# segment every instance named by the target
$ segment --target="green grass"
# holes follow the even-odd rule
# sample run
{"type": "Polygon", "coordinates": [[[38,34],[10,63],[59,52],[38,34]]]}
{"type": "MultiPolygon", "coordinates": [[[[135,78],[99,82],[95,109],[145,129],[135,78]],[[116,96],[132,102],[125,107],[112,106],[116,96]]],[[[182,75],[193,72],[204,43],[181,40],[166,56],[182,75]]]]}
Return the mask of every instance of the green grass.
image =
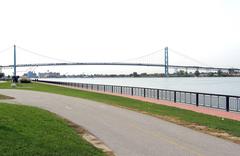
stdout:
{"type": "MultiPolygon", "coordinates": [[[[177,108],[150,103],[122,97],[103,94],[84,91],[62,87],[43,84],[37,83],[30,84],[21,84],[19,89],[23,89],[47,92],[70,96],[83,98],[105,103],[107,104],[125,107],[137,110],[146,112],[154,115],[163,116],[167,116],[184,122],[198,124],[196,125],[206,126],[209,128],[226,132],[234,136],[240,137],[240,122],[238,121],[227,119],[222,120],[222,118],[212,116],[194,112],[177,108]]],[[[0,84],[0,88],[10,88],[10,83],[6,83],[4,84],[0,84]]]]}
{"type": "Polygon", "coordinates": [[[3,156],[58,156],[104,156],[105,154],[91,145],[78,135],[76,131],[69,127],[67,123],[62,119],[51,113],[47,111],[37,108],[26,106],[17,105],[0,103],[0,155],[3,156]]]}

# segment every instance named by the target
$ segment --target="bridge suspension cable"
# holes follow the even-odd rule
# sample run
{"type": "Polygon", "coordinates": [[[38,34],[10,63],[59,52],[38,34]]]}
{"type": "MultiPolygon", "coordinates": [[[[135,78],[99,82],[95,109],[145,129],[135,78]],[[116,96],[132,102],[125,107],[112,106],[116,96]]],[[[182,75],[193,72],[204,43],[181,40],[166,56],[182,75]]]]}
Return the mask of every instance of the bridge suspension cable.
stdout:
{"type": "Polygon", "coordinates": [[[181,52],[174,50],[171,48],[169,48],[170,51],[174,53],[187,59],[194,62],[200,64],[198,65],[206,66],[210,66],[200,61],[185,54],[181,52]]]}
{"type": "MultiPolygon", "coordinates": [[[[135,61],[147,58],[148,57],[156,54],[162,52],[163,49],[161,49],[156,51],[155,51],[145,55],[134,58],[132,58],[125,60],[120,61],[122,62],[126,62],[135,61]]],[[[149,62],[148,61],[148,63],[149,63],[149,62]]]]}
{"type": "MultiPolygon", "coordinates": [[[[31,69],[33,69],[33,67],[30,67],[24,70],[17,70],[17,73],[21,72],[19,73],[25,73],[29,71],[35,71],[31,69]]],[[[34,67],[34,69],[35,69],[35,68],[34,67]]]]}
{"type": "Polygon", "coordinates": [[[70,63],[74,63],[73,62],[61,59],[48,56],[40,54],[31,50],[29,50],[25,48],[23,48],[19,46],[16,47],[26,52],[36,55],[41,57],[50,59],[62,62],[70,63]]]}
{"type": "Polygon", "coordinates": [[[13,47],[11,46],[2,50],[0,50],[0,53],[3,53],[11,49],[13,47]]]}
{"type": "MultiPolygon", "coordinates": [[[[57,58],[41,54],[38,52],[33,51],[19,46],[16,46],[17,48],[22,50],[28,53],[38,56],[45,58],[48,58],[49,59],[58,61],[68,63],[75,63],[72,61],[70,61],[57,58]]],[[[127,62],[134,61],[138,60],[138,61],[140,60],[142,64],[142,60],[140,59],[145,59],[158,53],[161,53],[163,49],[161,49],[153,52],[139,57],[127,59],[128,60],[119,61],[122,62],[127,62]]],[[[152,63],[152,58],[150,59],[148,59],[147,63],[152,63]]],[[[160,57],[159,58],[160,60],[160,57]]]]}

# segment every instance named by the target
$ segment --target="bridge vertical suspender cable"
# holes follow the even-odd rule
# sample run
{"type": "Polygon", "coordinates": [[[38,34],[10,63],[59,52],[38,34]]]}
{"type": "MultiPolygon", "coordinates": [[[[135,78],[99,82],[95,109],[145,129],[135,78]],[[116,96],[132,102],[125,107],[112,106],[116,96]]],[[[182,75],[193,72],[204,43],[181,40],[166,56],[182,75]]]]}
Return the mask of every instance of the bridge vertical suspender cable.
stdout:
{"type": "Polygon", "coordinates": [[[49,56],[44,55],[33,51],[31,50],[29,50],[25,48],[18,46],[17,47],[17,48],[23,50],[23,51],[34,55],[39,56],[43,58],[48,58],[49,59],[58,61],[63,62],[74,63],[71,61],[65,60],[57,58],[56,58],[49,56]]]}
{"type": "Polygon", "coordinates": [[[1,50],[0,49],[0,53],[3,53],[9,50],[10,49],[12,49],[12,46],[9,47],[5,49],[1,50]]]}
{"type": "Polygon", "coordinates": [[[165,62],[164,60],[165,66],[165,77],[168,77],[169,75],[169,69],[168,71],[169,67],[168,59],[169,61],[168,54],[168,47],[165,47],[165,54],[164,58],[165,62]]]}
{"type": "Polygon", "coordinates": [[[14,77],[16,80],[16,45],[14,45],[14,77]]]}

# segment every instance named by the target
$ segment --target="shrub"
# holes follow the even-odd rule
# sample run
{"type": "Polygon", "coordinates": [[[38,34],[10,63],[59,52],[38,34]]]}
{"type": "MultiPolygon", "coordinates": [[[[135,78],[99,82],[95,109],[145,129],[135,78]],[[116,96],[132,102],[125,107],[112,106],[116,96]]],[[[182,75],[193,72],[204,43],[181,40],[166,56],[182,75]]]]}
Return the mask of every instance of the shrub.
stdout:
{"type": "Polygon", "coordinates": [[[31,80],[29,78],[23,77],[19,79],[19,82],[22,83],[31,83],[31,80]]]}

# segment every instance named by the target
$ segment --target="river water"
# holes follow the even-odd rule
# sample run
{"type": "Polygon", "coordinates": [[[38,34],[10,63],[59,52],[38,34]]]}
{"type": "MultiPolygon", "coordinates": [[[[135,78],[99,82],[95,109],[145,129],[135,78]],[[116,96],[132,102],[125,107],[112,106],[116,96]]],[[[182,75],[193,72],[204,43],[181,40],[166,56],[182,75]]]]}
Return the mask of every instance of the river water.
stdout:
{"type": "Polygon", "coordinates": [[[44,80],[56,81],[69,82],[89,83],[96,84],[103,84],[116,85],[125,86],[144,87],[149,88],[168,89],[186,91],[200,92],[221,94],[234,95],[240,96],[240,77],[223,77],[211,78],[207,77],[199,78],[194,78],[190,77],[192,78],[55,78],[41,79],[44,80]]]}

